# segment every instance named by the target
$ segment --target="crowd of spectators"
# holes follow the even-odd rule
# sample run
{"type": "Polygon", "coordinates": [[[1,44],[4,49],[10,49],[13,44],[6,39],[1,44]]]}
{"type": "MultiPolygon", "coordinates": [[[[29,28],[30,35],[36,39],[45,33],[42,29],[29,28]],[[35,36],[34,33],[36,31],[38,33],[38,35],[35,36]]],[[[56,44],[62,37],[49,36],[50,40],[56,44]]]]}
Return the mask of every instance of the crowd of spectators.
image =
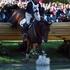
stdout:
{"type": "MultiPolygon", "coordinates": [[[[57,3],[53,2],[54,3],[49,2],[51,3],[40,3],[43,8],[44,8],[45,16],[44,16],[46,20],[46,21],[51,22],[69,22],[70,20],[70,4],[61,3],[57,3]]],[[[2,12],[2,9],[6,4],[3,3],[0,7],[0,21],[6,21],[4,22],[8,21],[8,15],[10,14],[5,11],[2,12]]],[[[28,2],[13,2],[13,4],[8,4],[11,5],[17,5],[18,7],[26,9],[27,3],[28,2]]]]}
{"type": "Polygon", "coordinates": [[[54,3],[49,3],[41,5],[44,7],[47,20],[47,21],[58,22],[65,22],[63,21],[67,22],[70,21],[70,4],[58,3],[52,2],[54,3]]]}

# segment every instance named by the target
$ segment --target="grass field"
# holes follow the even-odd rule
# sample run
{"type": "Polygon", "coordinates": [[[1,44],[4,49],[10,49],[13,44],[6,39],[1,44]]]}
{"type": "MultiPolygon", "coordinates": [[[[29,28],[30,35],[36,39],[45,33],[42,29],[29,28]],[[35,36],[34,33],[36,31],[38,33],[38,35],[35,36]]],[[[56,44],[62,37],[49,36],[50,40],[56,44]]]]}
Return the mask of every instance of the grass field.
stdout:
{"type": "MultiPolygon", "coordinates": [[[[19,47],[19,43],[23,41],[19,41],[15,40],[14,41],[8,40],[3,40],[1,41],[0,42],[0,52],[2,52],[6,50],[15,50],[19,47]]],[[[22,56],[21,55],[17,53],[15,56],[4,55],[0,55],[0,63],[18,63],[22,62],[21,59],[22,58],[24,57],[22,56]]],[[[64,42],[61,40],[52,40],[50,41],[49,39],[48,43],[42,43],[42,47],[46,49],[45,50],[49,48],[57,48],[64,42]]],[[[52,50],[51,53],[48,52],[50,56],[53,57],[53,55],[56,56],[58,54],[56,52],[52,50]],[[50,54],[51,54],[52,55],[50,55],[50,54]]],[[[12,51],[12,53],[13,53],[13,52],[12,51]]],[[[11,54],[10,53],[10,55],[11,55],[11,54]]]]}
{"type": "MultiPolygon", "coordinates": [[[[4,46],[8,46],[13,47],[14,46],[18,46],[20,42],[21,44],[22,40],[2,40],[1,42],[0,40],[0,45],[4,46]]],[[[54,48],[52,47],[57,47],[63,43],[63,40],[48,40],[48,42],[47,43],[43,43],[42,45],[47,48],[51,47],[54,48]]]]}

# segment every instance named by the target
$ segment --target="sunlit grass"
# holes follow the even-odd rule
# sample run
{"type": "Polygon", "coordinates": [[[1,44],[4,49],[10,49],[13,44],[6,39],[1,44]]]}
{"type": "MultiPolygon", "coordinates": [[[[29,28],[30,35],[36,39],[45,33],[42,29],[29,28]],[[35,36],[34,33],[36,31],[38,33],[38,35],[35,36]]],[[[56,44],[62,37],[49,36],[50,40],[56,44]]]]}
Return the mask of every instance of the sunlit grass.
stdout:
{"type": "Polygon", "coordinates": [[[8,56],[0,56],[0,63],[19,63],[20,61],[16,59],[12,58],[8,56]]]}
{"type": "MultiPolygon", "coordinates": [[[[12,46],[17,47],[19,44],[20,42],[21,44],[22,40],[2,40],[1,42],[0,40],[0,44],[3,46],[9,46],[14,47],[12,46]]],[[[48,40],[48,42],[46,43],[42,43],[43,46],[47,48],[48,47],[56,47],[60,46],[63,42],[63,40],[48,40]]]]}
{"type": "MultiPolygon", "coordinates": [[[[2,40],[2,41],[0,41],[0,45],[2,45],[0,46],[0,51],[2,51],[3,50],[4,51],[6,49],[10,50],[10,49],[13,49],[16,50],[19,47],[19,43],[23,42],[21,40],[19,41],[18,40],[2,40]],[[2,47],[4,47],[5,49],[2,49],[2,47]],[[1,46],[3,46],[1,47],[1,46]]],[[[20,56],[21,55],[16,53],[16,56],[11,57],[11,56],[8,55],[8,56],[6,55],[4,56],[4,55],[2,55],[0,56],[0,63],[20,63],[21,61],[20,59],[21,59],[21,57],[23,58],[23,56],[20,56]]],[[[63,40],[48,40],[48,42],[47,43],[42,43],[42,47],[43,47],[47,49],[47,48],[58,48],[63,43],[63,40]]],[[[12,55],[10,54],[10,55],[12,55]]]]}
{"type": "Polygon", "coordinates": [[[48,43],[43,43],[42,46],[46,48],[57,48],[64,42],[62,40],[58,41],[57,39],[57,41],[53,40],[51,41],[46,42],[48,43]]]}

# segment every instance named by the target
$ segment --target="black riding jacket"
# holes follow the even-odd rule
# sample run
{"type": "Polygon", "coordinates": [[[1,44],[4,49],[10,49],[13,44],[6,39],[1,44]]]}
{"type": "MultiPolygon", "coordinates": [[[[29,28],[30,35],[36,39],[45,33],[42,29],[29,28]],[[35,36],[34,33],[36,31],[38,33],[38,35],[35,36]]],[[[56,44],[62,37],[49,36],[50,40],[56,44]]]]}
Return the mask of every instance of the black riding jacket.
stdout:
{"type": "MultiPolygon", "coordinates": [[[[27,12],[32,15],[33,15],[34,11],[33,13],[33,6],[32,2],[29,2],[27,6],[26,11],[27,12]]],[[[43,7],[41,7],[40,3],[39,5],[39,10],[40,16],[44,14],[44,10],[43,7]]]]}

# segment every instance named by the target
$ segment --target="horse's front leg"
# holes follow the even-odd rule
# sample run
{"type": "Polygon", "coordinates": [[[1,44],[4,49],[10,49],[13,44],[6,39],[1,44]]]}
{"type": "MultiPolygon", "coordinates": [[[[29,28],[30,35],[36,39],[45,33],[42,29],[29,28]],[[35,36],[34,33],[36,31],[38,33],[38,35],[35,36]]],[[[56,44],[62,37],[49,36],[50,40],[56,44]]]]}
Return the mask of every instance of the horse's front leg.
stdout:
{"type": "Polygon", "coordinates": [[[37,50],[39,46],[38,47],[38,43],[32,43],[32,46],[30,52],[30,57],[32,58],[36,58],[36,57],[38,54],[37,50]]]}

